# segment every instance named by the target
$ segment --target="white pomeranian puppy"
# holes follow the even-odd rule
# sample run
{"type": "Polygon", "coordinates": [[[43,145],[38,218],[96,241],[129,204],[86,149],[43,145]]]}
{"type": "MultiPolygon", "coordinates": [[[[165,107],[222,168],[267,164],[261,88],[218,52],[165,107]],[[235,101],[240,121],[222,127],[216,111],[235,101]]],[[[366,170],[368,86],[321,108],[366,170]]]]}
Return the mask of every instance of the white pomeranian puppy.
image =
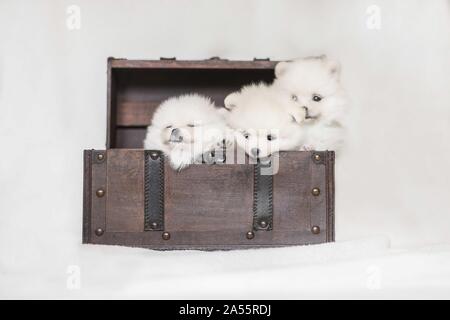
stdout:
{"type": "Polygon", "coordinates": [[[169,159],[171,167],[177,170],[180,170],[194,163],[202,161],[203,154],[213,152],[221,148],[226,132],[226,125],[225,120],[218,108],[213,103],[210,98],[196,94],[189,94],[167,99],[158,107],[153,116],[152,123],[148,128],[144,144],[145,149],[161,150],[169,159]]]}
{"type": "Polygon", "coordinates": [[[340,83],[340,67],[338,63],[330,60],[325,56],[320,56],[293,60],[276,64],[275,73],[276,78],[272,86],[285,96],[285,108],[306,131],[306,138],[300,150],[339,150],[343,145],[345,130],[345,117],[347,113],[347,100],[346,95],[340,83]]]}
{"type": "Polygon", "coordinates": [[[229,94],[225,99],[224,103],[225,107],[229,112],[227,116],[227,122],[229,127],[235,131],[235,140],[238,146],[246,152],[250,157],[255,158],[264,159],[279,151],[298,150],[302,144],[303,130],[289,113],[283,109],[283,97],[278,90],[274,90],[271,86],[263,83],[244,86],[240,91],[229,94]]]}

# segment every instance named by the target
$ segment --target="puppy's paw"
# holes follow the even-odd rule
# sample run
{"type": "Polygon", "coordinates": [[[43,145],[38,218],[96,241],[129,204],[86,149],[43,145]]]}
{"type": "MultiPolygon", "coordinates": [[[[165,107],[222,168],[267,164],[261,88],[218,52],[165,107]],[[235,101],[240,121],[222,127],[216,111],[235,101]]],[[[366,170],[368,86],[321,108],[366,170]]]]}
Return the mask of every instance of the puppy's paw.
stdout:
{"type": "Polygon", "coordinates": [[[192,156],[192,151],[189,149],[179,148],[171,151],[169,155],[170,164],[172,168],[178,171],[180,171],[185,168],[192,164],[194,160],[192,156]]]}
{"type": "Polygon", "coordinates": [[[230,111],[236,107],[238,98],[240,94],[239,92],[234,92],[225,97],[224,102],[224,108],[228,111],[230,111]]]}

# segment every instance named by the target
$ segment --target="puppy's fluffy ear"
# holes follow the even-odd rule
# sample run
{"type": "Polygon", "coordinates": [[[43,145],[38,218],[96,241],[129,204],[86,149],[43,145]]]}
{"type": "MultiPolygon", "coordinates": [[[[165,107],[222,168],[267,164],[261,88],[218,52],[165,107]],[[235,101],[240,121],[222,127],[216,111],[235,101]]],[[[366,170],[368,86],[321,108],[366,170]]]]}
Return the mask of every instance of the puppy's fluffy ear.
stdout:
{"type": "Polygon", "coordinates": [[[229,111],[228,109],[224,107],[225,108],[219,107],[221,108],[217,108],[217,112],[223,117],[227,117],[229,113],[230,109],[229,111]]]}
{"type": "Polygon", "coordinates": [[[339,79],[340,75],[341,69],[340,63],[336,61],[327,59],[324,59],[324,62],[329,71],[330,75],[331,75],[337,79],[339,79]]]}
{"type": "Polygon", "coordinates": [[[224,107],[229,111],[230,111],[237,106],[237,104],[239,93],[237,92],[235,92],[230,94],[225,98],[224,103],[224,107]]]}
{"type": "Polygon", "coordinates": [[[284,74],[288,68],[289,66],[289,62],[287,61],[283,61],[278,63],[277,64],[275,67],[275,74],[276,78],[278,78],[284,74]]]}

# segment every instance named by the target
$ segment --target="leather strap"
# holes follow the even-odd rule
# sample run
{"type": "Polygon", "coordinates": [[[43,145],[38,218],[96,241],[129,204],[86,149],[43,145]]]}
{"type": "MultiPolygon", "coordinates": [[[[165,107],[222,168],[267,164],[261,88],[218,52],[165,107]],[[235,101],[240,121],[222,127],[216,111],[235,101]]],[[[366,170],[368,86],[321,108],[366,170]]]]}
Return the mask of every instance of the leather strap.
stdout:
{"type": "Polygon", "coordinates": [[[255,231],[262,230],[268,231],[273,229],[273,174],[267,174],[267,166],[259,163],[254,166],[254,194],[253,217],[253,228],[255,231]],[[261,174],[261,169],[263,169],[265,174],[261,174]]]}
{"type": "Polygon", "coordinates": [[[159,231],[164,230],[164,156],[160,151],[152,150],[145,150],[145,168],[144,191],[145,195],[144,212],[144,231],[159,231]]]}

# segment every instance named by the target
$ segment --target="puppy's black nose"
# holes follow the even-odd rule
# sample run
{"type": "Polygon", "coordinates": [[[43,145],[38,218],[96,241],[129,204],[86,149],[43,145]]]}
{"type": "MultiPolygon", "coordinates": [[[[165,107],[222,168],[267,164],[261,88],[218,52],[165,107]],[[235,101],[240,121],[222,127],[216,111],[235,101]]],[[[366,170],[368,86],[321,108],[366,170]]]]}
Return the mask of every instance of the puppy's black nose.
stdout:
{"type": "Polygon", "coordinates": [[[171,142],[182,142],[183,140],[183,136],[181,134],[181,130],[177,128],[173,128],[171,132],[170,139],[171,142]]]}
{"type": "Polygon", "coordinates": [[[260,149],[258,148],[252,148],[250,151],[253,156],[256,157],[259,155],[260,151],[260,149]]]}
{"type": "Polygon", "coordinates": [[[305,106],[301,107],[305,110],[305,119],[310,119],[311,117],[309,113],[309,110],[307,106],[305,106]]]}

